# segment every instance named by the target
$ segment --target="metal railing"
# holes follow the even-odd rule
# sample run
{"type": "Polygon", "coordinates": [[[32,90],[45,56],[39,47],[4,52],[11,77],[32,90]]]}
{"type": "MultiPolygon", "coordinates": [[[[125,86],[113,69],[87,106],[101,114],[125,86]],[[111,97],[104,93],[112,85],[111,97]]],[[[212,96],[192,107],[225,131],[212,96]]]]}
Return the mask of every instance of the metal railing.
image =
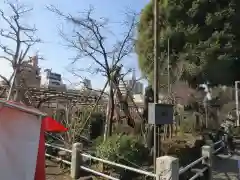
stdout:
{"type": "MultiPolygon", "coordinates": [[[[92,155],[80,152],[80,156],[90,160],[92,160],[107,164],[113,166],[121,168],[150,177],[152,177],[156,179],[160,179],[156,177],[162,176],[162,172],[158,172],[154,173],[143,170],[138,169],[121,164],[113,162],[107,160],[92,156],[92,155]]],[[[176,175],[172,174],[172,176],[179,176],[186,172],[190,170],[195,166],[202,162],[207,161],[210,157],[210,156],[214,155],[219,152],[223,147],[224,149],[224,143],[223,145],[222,141],[218,141],[211,146],[205,146],[210,148],[210,152],[206,152],[208,153],[208,155],[204,155],[203,151],[202,156],[196,160],[187,165],[187,166],[180,168],[176,171],[174,172],[178,172],[176,175]],[[216,145],[220,145],[221,146],[215,149],[216,145]]],[[[66,164],[71,165],[71,169],[72,171],[72,168],[75,168],[75,171],[79,168],[90,173],[109,179],[114,180],[119,180],[119,179],[100,172],[94,170],[88,167],[83,166],[83,164],[80,165],[80,167],[72,167],[73,166],[75,166],[71,163],[73,162],[67,161],[59,157],[56,157],[46,153],[46,157],[54,158],[61,161],[66,164]]],[[[203,163],[204,167],[196,172],[196,174],[192,176],[189,180],[194,180],[200,177],[210,168],[211,164],[209,164],[203,163]]],[[[44,144],[48,147],[55,148],[72,154],[74,150],[65,149],[65,148],[54,145],[48,144],[44,144]]],[[[79,163],[75,163],[73,164],[77,164],[79,163]]],[[[172,171],[171,173],[169,174],[173,173],[172,171]]]]}
{"type": "MultiPolygon", "coordinates": [[[[179,169],[179,175],[180,175],[186,172],[191,169],[196,165],[203,161],[208,159],[210,157],[203,155],[201,157],[184,167],[179,169]]],[[[214,143],[212,146],[213,149],[212,154],[213,155],[217,153],[222,149],[224,148],[224,146],[222,142],[222,140],[219,141],[214,143]],[[220,147],[216,149],[213,148],[218,145],[220,144],[220,147]]],[[[208,167],[205,167],[203,168],[197,172],[194,176],[193,176],[188,180],[194,180],[203,175],[204,172],[208,170],[208,167]]]]}
{"type": "MultiPolygon", "coordinates": [[[[84,153],[80,153],[81,157],[84,157],[90,160],[94,160],[100,162],[117,167],[121,168],[137,173],[147,176],[154,177],[155,179],[156,175],[156,174],[146,171],[138,169],[121,164],[109,161],[110,160],[107,160],[92,156],[92,155],[84,153]]],[[[99,176],[105,177],[105,178],[113,180],[120,180],[118,179],[110,176],[99,172],[92,169],[88,167],[81,165],[80,167],[81,169],[99,176]]],[[[66,152],[72,153],[73,151],[71,150],[56,146],[57,145],[53,145],[45,143],[46,146],[49,147],[55,148],[66,152]]],[[[67,161],[57,157],[51,155],[46,153],[46,156],[52,158],[56,158],[54,159],[60,160],[64,163],[71,165],[71,162],[67,161]]]]}

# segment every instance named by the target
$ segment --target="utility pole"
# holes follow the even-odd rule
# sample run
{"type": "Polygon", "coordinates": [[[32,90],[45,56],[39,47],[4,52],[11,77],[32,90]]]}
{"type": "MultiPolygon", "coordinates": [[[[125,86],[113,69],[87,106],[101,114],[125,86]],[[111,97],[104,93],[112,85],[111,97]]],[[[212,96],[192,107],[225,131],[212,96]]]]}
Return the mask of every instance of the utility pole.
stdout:
{"type": "MultiPolygon", "coordinates": [[[[153,24],[154,30],[154,103],[158,103],[159,89],[158,90],[159,81],[158,72],[159,72],[158,68],[159,70],[159,1],[161,0],[154,0],[154,26],[153,24]]],[[[156,156],[158,151],[157,146],[157,134],[156,132],[157,128],[155,124],[154,126],[154,143],[153,154],[154,170],[156,173],[156,156]]],[[[162,139],[160,137],[158,143],[161,144],[159,141],[162,139]]]]}
{"type": "Polygon", "coordinates": [[[168,75],[168,94],[169,96],[171,91],[170,76],[170,40],[168,37],[168,50],[166,51],[168,51],[167,55],[167,59],[168,67],[167,66],[168,73],[167,71],[168,75]]]}
{"type": "Polygon", "coordinates": [[[238,85],[240,82],[240,81],[235,81],[235,98],[236,112],[237,120],[236,124],[239,128],[240,123],[239,120],[239,105],[238,90],[238,85]]]}

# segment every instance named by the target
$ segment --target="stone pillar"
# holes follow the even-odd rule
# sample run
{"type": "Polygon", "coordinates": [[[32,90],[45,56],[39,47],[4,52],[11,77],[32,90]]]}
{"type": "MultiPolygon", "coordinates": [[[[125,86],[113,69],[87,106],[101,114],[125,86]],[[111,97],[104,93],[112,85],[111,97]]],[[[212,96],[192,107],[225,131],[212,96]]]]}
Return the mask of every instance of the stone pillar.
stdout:
{"type": "Polygon", "coordinates": [[[83,147],[81,143],[74,143],[72,147],[71,165],[71,178],[75,179],[79,179],[80,177],[81,171],[80,167],[82,162],[82,158],[81,154],[83,147]]]}
{"type": "Polygon", "coordinates": [[[169,180],[167,179],[175,180],[179,180],[179,160],[180,159],[169,156],[163,156],[156,159],[156,173],[157,177],[156,180],[169,180]]]}
{"type": "Polygon", "coordinates": [[[204,173],[205,178],[211,180],[212,180],[212,173],[213,157],[213,147],[208,145],[206,145],[202,147],[202,156],[206,156],[208,158],[206,158],[201,162],[208,167],[207,173],[204,173]]]}

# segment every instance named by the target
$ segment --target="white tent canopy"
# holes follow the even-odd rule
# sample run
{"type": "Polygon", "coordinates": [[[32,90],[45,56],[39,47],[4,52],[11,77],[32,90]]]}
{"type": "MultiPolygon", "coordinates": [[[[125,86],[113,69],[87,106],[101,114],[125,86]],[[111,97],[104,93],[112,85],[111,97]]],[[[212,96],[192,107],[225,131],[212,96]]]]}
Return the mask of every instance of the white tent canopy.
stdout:
{"type": "Polygon", "coordinates": [[[0,100],[0,158],[1,166],[0,171],[1,179],[6,180],[33,180],[35,175],[35,171],[37,159],[39,141],[40,137],[41,121],[41,117],[46,115],[35,109],[29,108],[24,106],[13,103],[0,100]]]}

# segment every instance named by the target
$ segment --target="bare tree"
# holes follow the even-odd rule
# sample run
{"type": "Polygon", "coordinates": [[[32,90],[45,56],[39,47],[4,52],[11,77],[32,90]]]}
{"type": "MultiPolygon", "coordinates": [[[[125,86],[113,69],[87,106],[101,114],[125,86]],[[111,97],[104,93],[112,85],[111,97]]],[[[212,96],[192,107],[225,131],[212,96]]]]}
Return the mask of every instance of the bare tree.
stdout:
{"type": "MultiPolygon", "coordinates": [[[[0,48],[2,51],[0,55],[0,60],[5,60],[9,62],[13,70],[12,75],[8,78],[1,75],[0,76],[10,88],[10,86],[12,81],[14,81],[12,86],[16,87],[20,86],[21,80],[20,75],[21,67],[26,60],[26,57],[31,47],[40,42],[40,40],[35,35],[37,29],[34,27],[30,27],[24,23],[24,17],[34,9],[28,7],[24,4],[18,2],[14,2],[6,1],[6,5],[11,11],[11,15],[5,14],[6,10],[0,9],[0,18],[1,24],[5,24],[6,27],[0,29],[0,48]]],[[[15,94],[14,100],[19,101],[21,98],[19,89],[15,94]]],[[[11,89],[10,92],[11,95],[11,89]]]]}
{"type": "Polygon", "coordinates": [[[88,71],[100,73],[104,76],[110,78],[111,74],[114,70],[115,66],[123,59],[128,56],[133,52],[134,46],[134,33],[136,22],[136,18],[135,14],[131,16],[129,15],[127,20],[124,24],[127,30],[123,35],[122,40],[116,40],[116,42],[109,45],[108,37],[112,36],[113,38],[113,33],[108,30],[109,22],[106,18],[101,18],[97,20],[92,17],[93,12],[93,8],[90,8],[87,12],[79,14],[79,17],[75,16],[69,15],[64,14],[53,6],[49,6],[48,9],[64,18],[68,22],[69,22],[73,25],[73,29],[72,34],[69,35],[60,30],[60,34],[63,39],[67,42],[67,46],[75,50],[76,50],[77,54],[72,63],[76,63],[82,59],[90,59],[90,67],[87,68],[88,71]]]}
{"type": "MultiPolygon", "coordinates": [[[[108,80],[106,81],[110,83],[110,87],[112,87],[113,75],[117,69],[121,61],[132,53],[134,49],[134,35],[136,23],[136,14],[132,13],[127,15],[127,20],[121,24],[125,26],[124,31],[120,40],[116,38],[116,41],[113,43],[109,41],[110,37],[116,37],[113,32],[109,30],[110,23],[108,19],[104,18],[95,19],[93,16],[93,9],[92,7],[84,13],[81,13],[77,16],[75,16],[61,12],[60,10],[53,6],[49,6],[48,9],[63,18],[66,22],[71,23],[67,26],[73,26],[71,34],[67,34],[60,30],[60,34],[67,44],[68,47],[75,50],[77,54],[72,63],[76,65],[80,60],[89,60],[90,65],[86,70],[92,72],[103,75],[108,80]]],[[[111,105],[111,111],[108,119],[109,123],[112,121],[114,110],[113,106],[114,102],[113,96],[114,96],[113,88],[110,88],[109,97],[111,102],[109,102],[111,105]]]]}

